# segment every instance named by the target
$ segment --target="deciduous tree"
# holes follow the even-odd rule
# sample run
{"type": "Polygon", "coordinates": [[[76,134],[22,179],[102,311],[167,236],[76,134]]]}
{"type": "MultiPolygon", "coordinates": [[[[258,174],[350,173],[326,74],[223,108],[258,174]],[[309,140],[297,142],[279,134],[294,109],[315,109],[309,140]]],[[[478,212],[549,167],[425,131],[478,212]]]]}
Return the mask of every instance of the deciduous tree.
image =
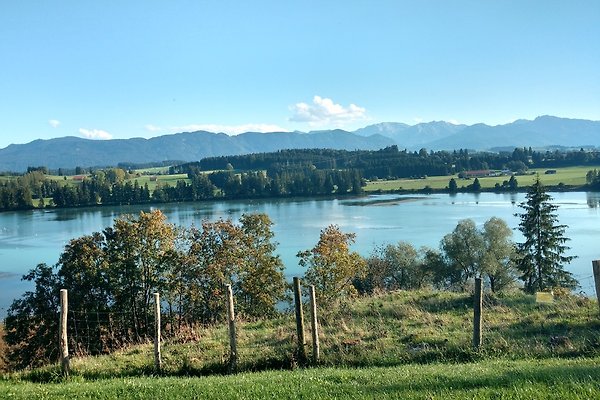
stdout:
{"type": "Polygon", "coordinates": [[[515,244],[511,239],[512,235],[512,231],[503,219],[493,217],[484,223],[482,233],[485,247],[481,264],[481,271],[488,279],[490,286],[491,292],[500,292],[510,287],[515,281],[515,269],[514,265],[515,255],[515,244]]]}
{"type": "Polygon", "coordinates": [[[37,366],[57,359],[58,353],[58,348],[49,344],[57,342],[58,332],[58,303],[59,285],[58,280],[51,267],[45,264],[40,264],[23,277],[23,280],[34,282],[35,286],[34,291],[28,291],[19,299],[14,300],[8,311],[5,321],[6,343],[10,346],[9,350],[8,359],[11,365],[18,368],[37,366]]]}
{"type": "Polygon", "coordinates": [[[371,256],[367,258],[367,270],[365,279],[355,280],[361,291],[371,293],[378,289],[384,291],[401,289],[407,290],[420,288],[433,282],[434,271],[425,261],[425,254],[427,254],[428,248],[422,248],[418,250],[410,243],[401,241],[396,244],[390,244],[383,247],[377,248],[371,256]]]}
{"type": "Polygon", "coordinates": [[[355,233],[344,233],[335,225],[330,225],[321,231],[320,237],[316,246],[309,250],[303,251],[296,254],[300,258],[299,264],[307,269],[305,276],[306,283],[314,285],[321,298],[325,300],[337,299],[355,294],[356,290],[351,282],[357,277],[361,277],[365,274],[366,262],[358,253],[350,250],[350,245],[355,241],[355,233]]]}
{"type": "Polygon", "coordinates": [[[446,272],[439,276],[450,285],[459,285],[464,286],[468,280],[477,277],[487,278],[492,292],[501,291],[514,282],[514,245],[510,238],[512,233],[504,221],[498,218],[492,217],[485,224],[482,230],[477,228],[474,221],[470,219],[459,221],[454,231],[443,238],[440,245],[446,261],[446,272]]]}
{"type": "Polygon", "coordinates": [[[472,278],[481,274],[481,264],[485,249],[483,237],[477,229],[474,221],[470,219],[460,220],[453,232],[444,236],[440,244],[440,246],[447,259],[449,268],[448,273],[448,277],[449,283],[462,285],[472,278]]]}
{"type": "Polygon", "coordinates": [[[276,304],[285,299],[286,284],[283,272],[284,266],[279,256],[274,254],[277,244],[273,240],[274,235],[271,229],[272,223],[269,217],[265,214],[244,214],[240,219],[242,234],[243,232],[242,243],[243,247],[242,262],[235,287],[241,313],[247,317],[260,318],[271,316],[276,313],[276,304]]]}

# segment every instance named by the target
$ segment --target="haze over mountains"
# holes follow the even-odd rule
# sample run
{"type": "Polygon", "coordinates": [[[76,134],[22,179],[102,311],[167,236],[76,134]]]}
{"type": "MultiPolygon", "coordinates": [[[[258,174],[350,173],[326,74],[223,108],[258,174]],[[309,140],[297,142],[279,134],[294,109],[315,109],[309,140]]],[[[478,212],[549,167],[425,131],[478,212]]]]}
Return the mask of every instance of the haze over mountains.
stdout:
{"type": "Polygon", "coordinates": [[[532,120],[519,120],[505,125],[489,126],[484,124],[466,125],[456,125],[448,122],[440,121],[412,125],[390,122],[375,124],[350,132],[339,130],[328,130],[305,133],[301,132],[245,133],[236,136],[202,131],[173,134],[147,139],[139,138],[98,141],[73,137],[68,137],[46,140],[38,140],[25,144],[12,145],[0,150],[0,171],[24,171],[29,166],[46,166],[50,169],[98,166],[114,166],[121,162],[144,163],[170,160],[193,161],[210,156],[233,155],[266,152],[296,148],[328,148],[352,150],[357,149],[374,150],[396,144],[400,149],[417,150],[423,148],[430,150],[452,150],[457,149],[486,150],[502,148],[507,149],[524,146],[538,148],[555,146],[576,147],[600,147],[600,121],[561,118],[550,116],[543,116],[532,120]]]}

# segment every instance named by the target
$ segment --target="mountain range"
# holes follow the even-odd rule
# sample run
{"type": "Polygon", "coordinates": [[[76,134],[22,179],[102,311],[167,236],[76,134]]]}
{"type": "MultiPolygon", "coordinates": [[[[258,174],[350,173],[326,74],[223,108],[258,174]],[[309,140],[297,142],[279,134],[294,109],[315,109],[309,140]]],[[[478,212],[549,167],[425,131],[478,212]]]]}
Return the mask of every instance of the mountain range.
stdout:
{"type": "Polygon", "coordinates": [[[263,133],[249,132],[234,136],[230,136],[223,133],[213,133],[204,131],[180,133],[155,137],[148,139],[141,138],[106,140],[93,140],[74,137],[67,137],[45,140],[38,140],[25,144],[14,144],[0,150],[0,171],[24,171],[29,166],[45,166],[51,169],[64,168],[114,166],[122,162],[138,164],[171,160],[186,161],[197,161],[203,158],[212,156],[235,155],[275,151],[284,149],[303,148],[330,148],[350,150],[360,149],[375,150],[395,144],[393,140],[380,135],[364,137],[340,130],[332,130],[315,133],[283,132],[263,133]]]}
{"type": "Polygon", "coordinates": [[[114,166],[121,162],[138,163],[160,162],[169,160],[196,161],[204,157],[269,152],[285,149],[300,148],[329,148],[351,150],[359,149],[374,150],[396,144],[400,149],[416,150],[423,148],[430,150],[443,150],[466,149],[477,150],[510,149],[516,147],[546,148],[555,146],[572,147],[600,147],[600,121],[541,116],[533,120],[520,120],[502,125],[490,126],[485,124],[463,125],[440,121],[411,125],[400,123],[388,122],[370,125],[352,132],[337,129],[311,132],[277,132],[265,133],[249,132],[234,136],[203,131],[172,134],[148,139],[140,138],[105,140],[101,141],[70,137],[34,141],[26,144],[13,144],[0,150],[0,171],[24,171],[29,166],[45,166],[51,169],[98,166],[114,166]]]}
{"type": "Polygon", "coordinates": [[[401,147],[413,150],[424,148],[431,150],[451,150],[463,148],[478,150],[489,150],[497,148],[531,147],[544,148],[555,146],[572,147],[593,147],[600,146],[600,121],[561,118],[552,116],[542,116],[532,120],[521,119],[507,124],[492,126],[481,123],[470,125],[458,125],[443,121],[438,121],[417,124],[412,126],[400,123],[383,123],[372,125],[359,129],[354,133],[367,137],[374,134],[379,134],[392,139],[401,147]]]}

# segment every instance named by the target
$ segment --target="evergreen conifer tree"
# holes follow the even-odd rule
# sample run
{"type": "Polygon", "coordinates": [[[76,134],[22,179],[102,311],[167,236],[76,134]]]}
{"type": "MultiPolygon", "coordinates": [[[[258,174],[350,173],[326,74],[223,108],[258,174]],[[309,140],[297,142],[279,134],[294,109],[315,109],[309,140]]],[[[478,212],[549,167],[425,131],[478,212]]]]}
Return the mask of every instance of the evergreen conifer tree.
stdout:
{"type": "Polygon", "coordinates": [[[557,287],[572,289],[577,286],[577,282],[569,272],[564,270],[564,266],[576,257],[564,255],[569,248],[565,243],[570,239],[565,236],[566,225],[559,224],[556,212],[558,206],[551,203],[552,197],[547,193],[538,176],[526,195],[526,200],[519,205],[525,212],[515,215],[521,218],[519,229],[525,238],[525,242],[517,244],[519,257],[517,267],[525,286],[525,291],[529,293],[557,287]]]}
{"type": "Polygon", "coordinates": [[[448,189],[450,193],[456,193],[458,189],[458,186],[455,179],[453,178],[451,178],[448,185],[448,189]]]}

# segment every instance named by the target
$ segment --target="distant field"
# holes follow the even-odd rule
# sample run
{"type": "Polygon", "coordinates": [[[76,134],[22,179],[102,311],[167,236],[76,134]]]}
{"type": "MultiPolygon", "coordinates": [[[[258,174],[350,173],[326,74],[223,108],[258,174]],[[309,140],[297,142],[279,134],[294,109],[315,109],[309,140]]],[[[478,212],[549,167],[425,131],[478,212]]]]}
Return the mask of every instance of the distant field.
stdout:
{"type": "MultiPolygon", "coordinates": [[[[433,189],[443,189],[447,187],[448,183],[451,178],[455,179],[459,188],[464,188],[473,183],[474,179],[461,179],[456,175],[450,176],[434,176],[423,179],[402,179],[387,181],[382,181],[368,182],[365,191],[376,191],[380,190],[385,191],[402,189],[407,190],[420,190],[428,186],[433,189]]],[[[557,174],[547,174],[543,173],[548,169],[535,169],[529,170],[534,174],[528,175],[515,176],[520,187],[528,186],[532,184],[535,178],[535,173],[539,173],[540,179],[544,185],[553,186],[561,183],[571,186],[580,186],[586,183],[585,176],[588,171],[595,168],[600,169],[600,166],[587,166],[583,167],[576,167],[556,168],[557,174]]],[[[502,176],[498,177],[490,177],[478,178],[482,188],[493,188],[496,183],[502,184],[504,180],[508,181],[511,176],[502,176]]]]}
{"type": "Polygon", "coordinates": [[[66,176],[53,175],[46,175],[46,178],[51,180],[60,181],[73,181],[73,177],[75,176],[70,176],[64,175],[66,176]],[[66,177],[66,180],[65,178],[66,177]]]}
{"type": "Polygon", "coordinates": [[[134,170],[134,172],[142,174],[167,174],[169,170],[170,166],[165,166],[161,167],[154,167],[150,168],[138,169],[134,170]]]}
{"type": "MultiPolygon", "coordinates": [[[[139,177],[132,177],[126,181],[132,182],[137,181],[140,186],[143,186],[147,183],[150,191],[153,191],[159,183],[164,184],[171,186],[175,186],[178,180],[183,180],[189,183],[189,178],[188,180],[187,174],[177,174],[173,175],[142,175],[139,177]],[[151,177],[156,177],[156,180],[155,180],[151,177]]],[[[53,180],[67,184],[74,185],[78,185],[81,181],[76,180],[74,175],[66,176],[48,175],[47,178],[53,180]]],[[[168,167],[164,167],[168,169],[168,167]]]]}
{"type": "Polygon", "coordinates": [[[132,182],[137,181],[140,186],[144,186],[147,183],[150,191],[154,190],[158,184],[166,184],[170,186],[175,186],[177,183],[177,181],[183,180],[188,183],[190,182],[188,178],[187,174],[178,174],[174,175],[156,175],[156,180],[152,180],[150,175],[143,175],[140,177],[136,177],[129,180],[132,182]]]}

